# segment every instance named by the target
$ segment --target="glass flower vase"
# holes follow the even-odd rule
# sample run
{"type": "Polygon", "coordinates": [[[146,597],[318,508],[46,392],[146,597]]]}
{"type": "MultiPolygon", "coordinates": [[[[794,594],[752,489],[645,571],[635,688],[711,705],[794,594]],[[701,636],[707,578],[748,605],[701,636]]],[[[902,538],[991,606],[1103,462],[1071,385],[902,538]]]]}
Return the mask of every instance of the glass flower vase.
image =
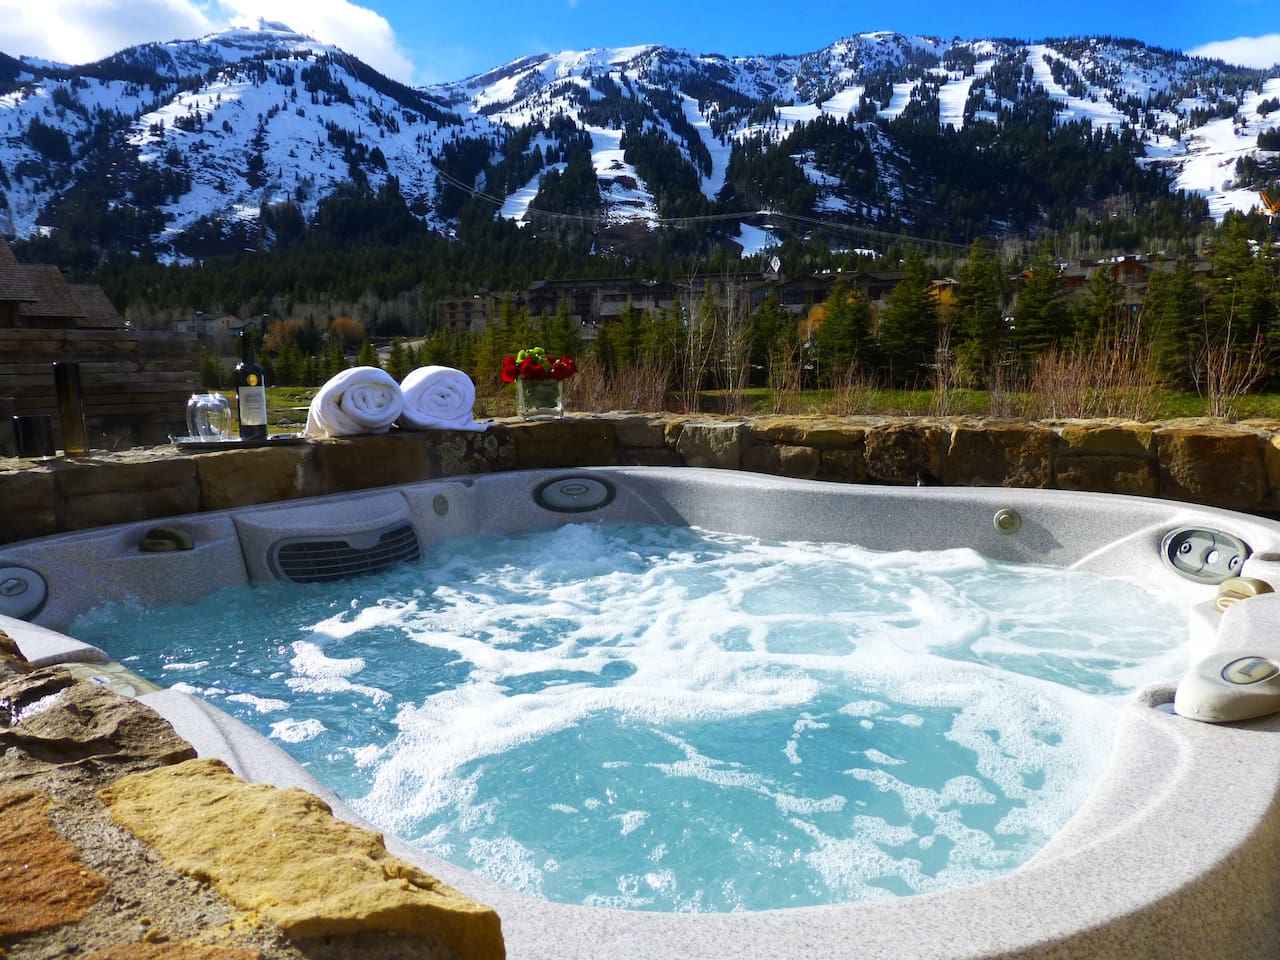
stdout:
{"type": "Polygon", "coordinates": [[[519,416],[525,419],[540,419],[559,418],[563,416],[563,381],[551,379],[533,380],[520,378],[516,380],[517,394],[517,411],[519,416]]]}

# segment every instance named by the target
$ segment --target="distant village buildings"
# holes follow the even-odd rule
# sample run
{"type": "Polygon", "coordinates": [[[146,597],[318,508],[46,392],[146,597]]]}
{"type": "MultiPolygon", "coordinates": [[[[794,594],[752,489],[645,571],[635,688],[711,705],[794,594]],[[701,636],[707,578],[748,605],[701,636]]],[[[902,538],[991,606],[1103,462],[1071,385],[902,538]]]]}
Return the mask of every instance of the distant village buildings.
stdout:
{"type": "Polygon", "coordinates": [[[505,303],[516,309],[526,308],[531,317],[555,316],[565,304],[570,319],[588,331],[617,320],[627,308],[655,315],[699,302],[709,294],[719,307],[743,306],[755,311],[772,292],[784,309],[798,315],[826,299],[840,279],[867,298],[873,305],[880,304],[904,275],[899,271],[874,273],[834,272],[768,280],[756,275],[734,274],[694,275],[676,280],[659,281],[632,277],[593,279],[539,280],[523,290],[505,292],[481,291],[472,295],[440,299],[435,305],[433,324],[451,329],[478,332],[497,319],[505,303]]]}
{"type": "MultiPolygon", "coordinates": [[[[616,321],[628,307],[651,316],[700,301],[708,290],[719,308],[746,303],[754,311],[772,294],[782,308],[798,316],[827,299],[839,281],[866,299],[876,312],[884,308],[887,296],[904,277],[903,271],[833,271],[773,279],[754,274],[695,275],[677,280],[658,281],[631,277],[537,281],[522,290],[499,292],[485,290],[435,301],[431,326],[478,333],[499,317],[505,303],[516,309],[526,309],[531,317],[555,316],[564,304],[572,321],[579,324],[589,341],[600,326],[616,321]]],[[[1108,270],[1119,287],[1122,302],[1136,311],[1145,297],[1153,274],[1174,270],[1177,260],[1129,256],[1109,260],[1058,264],[1066,297],[1078,297],[1095,271],[1108,270]]],[[[955,278],[943,277],[934,281],[940,294],[959,286],[955,278]]],[[[1195,273],[1208,276],[1212,268],[1207,260],[1193,262],[1195,273]]],[[[1010,277],[1011,300],[1016,299],[1017,289],[1025,275],[1010,277]]]]}

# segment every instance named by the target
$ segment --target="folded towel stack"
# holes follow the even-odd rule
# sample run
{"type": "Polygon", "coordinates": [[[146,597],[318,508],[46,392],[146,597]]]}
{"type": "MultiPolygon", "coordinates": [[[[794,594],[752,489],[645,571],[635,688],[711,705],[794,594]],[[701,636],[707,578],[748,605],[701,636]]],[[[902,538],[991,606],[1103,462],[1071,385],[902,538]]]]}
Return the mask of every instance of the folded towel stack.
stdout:
{"type": "Polygon", "coordinates": [[[404,410],[404,398],[400,387],[390,375],[376,367],[360,366],[342,371],[324,384],[313,398],[309,409],[305,432],[306,436],[316,438],[336,437],[387,432],[404,410]]]}
{"type": "Polygon", "coordinates": [[[475,400],[475,388],[471,379],[463,372],[453,368],[441,366],[428,366],[415,369],[406,376],[402,384],[404,407],[399,426],[413,430],[436,429],[450,429],[479,432],[485,430],[488,424],[474,422],[472,413],[475,400]]]}

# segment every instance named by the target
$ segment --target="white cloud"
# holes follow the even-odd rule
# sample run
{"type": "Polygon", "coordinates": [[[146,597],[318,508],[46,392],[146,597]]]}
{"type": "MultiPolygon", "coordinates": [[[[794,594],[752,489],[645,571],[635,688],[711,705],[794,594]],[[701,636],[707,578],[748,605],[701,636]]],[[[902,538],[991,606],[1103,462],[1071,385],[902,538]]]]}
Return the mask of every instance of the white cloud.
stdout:
{"type": "Polygon", "coordinates": [[[389,21],[373,10],[342,0],[225,0],[203,3],[195,0],[0,0],[0,21],[6,25],[0,40],[0,51],[14,56],[27,55],[76,64],[97,60],[130,45],[176,39],[192,39],[237,23],[256,23],[259,18],[281,22],[295,30],[340,47],[392,78],[412,83],[415,71],[413,62],[398,43],[389,21]]]}
{"type": "Polygon", "coordinates": [[[1280,32],[1254,37],[1240,37],[1229,40],[1212,42],[1186,51],[1189,55],[1218,59],[1237,65],[1265,69],[1280,63],[1280,32]]]}
{"type": "Polygon", "coordinates": [[[200,36],[218,28],[195,3],[184,0],[45,0],[34,4],[28,0],[0,0],[0,22],[4,23],[3,35],[0,39],[0,50],[14,56],[27,55],[76,64],[94,61],[131,45],[152,41],[200,36]]]}
{"type": "Polygon", "coordinates": [[[391,25],[384,17],[372,10],[343,0],[223,0],[221,7],[232,21],[256,23],[259,17],[284,23],[293,29],[339,47],[389,76],[406,83],[414,81],[415,65],[398,43],[391,25]]]}

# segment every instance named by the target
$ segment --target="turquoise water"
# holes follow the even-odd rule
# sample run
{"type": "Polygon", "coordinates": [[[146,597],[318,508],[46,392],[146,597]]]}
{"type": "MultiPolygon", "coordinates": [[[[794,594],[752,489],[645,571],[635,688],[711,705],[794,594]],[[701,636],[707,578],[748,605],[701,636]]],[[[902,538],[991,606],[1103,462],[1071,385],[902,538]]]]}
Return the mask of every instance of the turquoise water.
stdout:
{"type": "Polygon", "coordinates": [[[1181,672],[1187,623],[1183,609],[1130,584],[1072,571],[993,563],[968,550],[880,553],[842,544],[778,543],[683,528],[581,525],[507,538],[475,538],[433,545],[420,563],[337,584],[274,585],[217,592],[191,608],[107,607],[82,618],[71,631],[157,682],[199,694],[277,741],[367,818],[423,848],[509,885],[555,901],[662,911],[750,910],[909,895],[971,883],[1015,868],[1044,844],[1076,809],[1103,770],[1119,706],[1132,688],[1181,672]]]}

